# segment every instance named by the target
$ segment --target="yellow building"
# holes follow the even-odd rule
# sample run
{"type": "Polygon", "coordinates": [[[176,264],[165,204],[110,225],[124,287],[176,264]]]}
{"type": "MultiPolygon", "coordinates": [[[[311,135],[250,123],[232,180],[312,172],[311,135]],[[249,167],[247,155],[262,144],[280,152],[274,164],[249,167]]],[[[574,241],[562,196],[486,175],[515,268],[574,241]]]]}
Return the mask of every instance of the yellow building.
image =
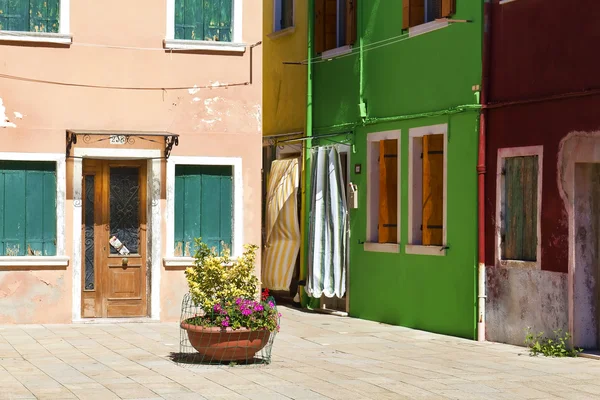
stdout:
{"type": "Polygon", "coordinates": [[[307,71],[305,63],[299,63],[307,58],[308,0],[263,0],[263,198],[263,240],[264,250],[262,264],[265,269],[262,275],[263,286],[278,293],[280,297],[293,297],[297,292],[297,284],[300,274],[300,253],[301,239],[304,235],[304,228],[300,222],[300,203],[303,142],[298,140],[305,135],[306,98],[307,92],[307,71]]]}

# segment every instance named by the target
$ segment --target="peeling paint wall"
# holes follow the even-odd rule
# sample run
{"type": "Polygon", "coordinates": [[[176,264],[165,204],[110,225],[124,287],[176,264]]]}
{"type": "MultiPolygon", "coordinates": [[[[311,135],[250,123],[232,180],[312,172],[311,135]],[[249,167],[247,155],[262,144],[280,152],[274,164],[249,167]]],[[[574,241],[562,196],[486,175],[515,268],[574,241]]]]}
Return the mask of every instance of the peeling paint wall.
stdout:
{"type": "Polygon", "coordinates": [[[67,323],[71,321],[70,307],[71,307],[70,275],[67,270],[59,270],[45,271],[41,270],[31,271],[13,271],[1,270],[0,275],[0,324],[27,323],[67,323]]]}
{"type": "Polygon", "coordinates": [[[536,333],[543,332],[550,334],[557,329],[561,329],[566,332],[568,327],[568,304],[567,275],[562,273],[542,271],[535,269],[494,267],[488,268],[487,281],[486,322],[487,326],[486,339],[492,341],[520,345],[524,345],[525,331],[529,326],[536,333]]]}

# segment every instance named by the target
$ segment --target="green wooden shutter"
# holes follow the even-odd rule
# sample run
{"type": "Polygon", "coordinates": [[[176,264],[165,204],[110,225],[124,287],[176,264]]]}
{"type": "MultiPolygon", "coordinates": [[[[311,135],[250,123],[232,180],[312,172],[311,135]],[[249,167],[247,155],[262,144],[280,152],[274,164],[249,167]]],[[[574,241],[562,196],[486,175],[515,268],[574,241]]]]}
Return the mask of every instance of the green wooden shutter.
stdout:
{"type": "Polygon", "coordinates": [[[59,0],[29,0],[29,25],[28,30],[32,32],[58,32],[59,22],[59,0]]]}
{"type": "Polygon", "coordinates": [[[220,251],[222,250],[222,242],[231,248],[232,240],[232,166],[177,166],[175,184],[175,255],[193,256],[194,248],[194,239],[200,237],[210,247],[214,247],[220,251]]]}
{"type": "Polygon", "coordinates": [[[51,162],[0,162],[0,255],[22,256],[27,255],[40,255],[49,256],[56,255],[56,181],[55,164],[51,162]]]}
{"type": "Polygon", "coordinates": [[[50,32],[55,33],[59,32],[60,0],[0,0],[0,30],[42,32],[50,32]]]}
{"type": "Polygon", "coordinates": [[[233,0],[175,0],[175,39],[190,40],[231,41],[232,33],[232,24],[233,0]]]}
{"type": "Polygon", "coordinates": [[[525,157],[514,157],[506,158],[504,162],[504,201],[504,230],[502,234],[502,259],[528,261],[536,261],[537,255],[537,194],[538,156],[527,156],[525,157]]]}

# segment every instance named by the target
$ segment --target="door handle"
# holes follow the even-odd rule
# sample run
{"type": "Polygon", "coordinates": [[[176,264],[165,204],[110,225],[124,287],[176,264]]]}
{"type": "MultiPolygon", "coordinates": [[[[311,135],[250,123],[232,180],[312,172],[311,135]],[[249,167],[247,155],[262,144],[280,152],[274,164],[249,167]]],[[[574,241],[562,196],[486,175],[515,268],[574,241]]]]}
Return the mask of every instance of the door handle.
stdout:
{"type": "Polygon", "coordinates": [[[128,265],[128,258],[122,258],[122,265],[123,267],[127,267],[128,265]]]}

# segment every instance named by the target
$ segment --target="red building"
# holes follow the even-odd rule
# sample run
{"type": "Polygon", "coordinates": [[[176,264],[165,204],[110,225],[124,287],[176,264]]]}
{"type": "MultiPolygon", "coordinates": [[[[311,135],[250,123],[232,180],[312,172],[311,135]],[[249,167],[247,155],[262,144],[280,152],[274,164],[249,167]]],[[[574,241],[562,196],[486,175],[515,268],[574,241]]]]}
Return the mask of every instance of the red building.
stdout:
{"type": "Polygon", "coordinates": [[[485,204],[485,263],[487,268],[486,339],[523,345],[526,328],[550,334],[556,329],[572,332],[575,346],[591,349],[600,348],[600,84],[598,44],[600,40],[600,1],[589,0],[573,2],[532,0],[493,0],[486,11],[486,57],[484,61],[484,81],[486,153],[485,204]]]}

